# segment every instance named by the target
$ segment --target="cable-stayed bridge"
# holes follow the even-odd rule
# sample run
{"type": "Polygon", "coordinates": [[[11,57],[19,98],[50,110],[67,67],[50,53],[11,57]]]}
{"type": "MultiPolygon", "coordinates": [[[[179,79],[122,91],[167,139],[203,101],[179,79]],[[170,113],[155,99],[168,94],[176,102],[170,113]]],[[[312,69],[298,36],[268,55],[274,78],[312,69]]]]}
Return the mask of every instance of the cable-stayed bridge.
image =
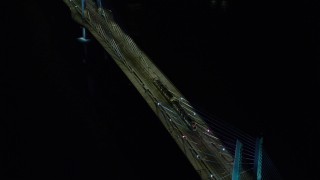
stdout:
{"type": "Polygon", "coordinates": [[[154,112],[198,173],[202,179],[230,179],[234,180],[241,179],[245,180],[258,179],[280,179],[269,158],[263,150],[261,138],[256,139],[218,119],[210,117],[193,106],[174,85],[138,47],[130,37],[124,32],[120,28],[113,18],[112,12],[103,8],[100,1],[84,0],[63,0],[70,9],[73,19],[83,26],[83,35],[79,40],[84,43],[88,41],[86,34],[86,28],[108,53],[129,79],[154,112]]]}

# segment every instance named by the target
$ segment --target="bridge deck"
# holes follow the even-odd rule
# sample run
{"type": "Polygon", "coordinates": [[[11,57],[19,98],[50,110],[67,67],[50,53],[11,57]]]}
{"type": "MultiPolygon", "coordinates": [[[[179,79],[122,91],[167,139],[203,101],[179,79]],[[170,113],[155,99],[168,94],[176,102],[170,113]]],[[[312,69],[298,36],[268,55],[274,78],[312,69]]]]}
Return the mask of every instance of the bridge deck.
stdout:
{"type": "MultiPolygon", "coordinates": [[[[91,0],[87,0],[87,4],[84,17],[82,17],[81,4],[81,0],[63,0],[70,9],[74,20],[88,29],[91,33],[111,56],[115,62],[121,69],[129,79],[159,118],[172,137],[191,163],[202,179],[231,179],[233,163],[233,156],[226,150],[222,150],[222,144],[219,139],[215,136],[214,131],[206,132],[209,128],[203,120],[194,112],[192,107],[186,99],[170,81],[156,66],[137,46],[129,36],[125,34],[113,19],[111,14],[108,10],[98,9],[95,3],[91,0]],[[180,106],[188,117],[198,124],[197,130],[193,131],[188,124],[177,110],[180,106]],[[167,94],[173,95],[169,100],[167,94]],[[160,84],[164,89],[159,88],[160,84]]],[[[243,179],[253,179],[249,173],[243,172],[243,179]]]]}

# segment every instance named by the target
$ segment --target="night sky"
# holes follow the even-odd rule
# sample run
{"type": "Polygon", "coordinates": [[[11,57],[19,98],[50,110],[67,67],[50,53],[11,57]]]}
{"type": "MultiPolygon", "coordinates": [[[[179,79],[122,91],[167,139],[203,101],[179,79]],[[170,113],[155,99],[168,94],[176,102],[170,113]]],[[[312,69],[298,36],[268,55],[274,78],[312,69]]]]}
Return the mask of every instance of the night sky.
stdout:
{"type": "MultiPolygon", "coordinates": [[[[104,4],[113,11],[115,19],[176,86],[191,103],[255,137],[262,135],[264,139],[264,146],[284,179],[313,179],[319,168],[319,148],[315,148],[319,142],[319,71],[319,2],[315,0],[296,1],[228,1],[224,4],[218,1],[200,0],[124,0],[120,1],[112,0],[104,4]]],[[[4,179],[61,177],[74,178],[84,177],[95,179],[200,179],[191,165],[144,100],[126,77],[100,45],[89,35],[92,41],[87,44],[88,53],[85,58],[83,45],[75,39],[81,35],[80,26],[72,20],[68,7],[61,1],[50,1],[30,0],[22,2],[13,2],[4,12],[4,57],[4,80],[1,84],[5,92],[4,96],[5,107],[3,117],[4,156],[1,161],[4,179]]]]}

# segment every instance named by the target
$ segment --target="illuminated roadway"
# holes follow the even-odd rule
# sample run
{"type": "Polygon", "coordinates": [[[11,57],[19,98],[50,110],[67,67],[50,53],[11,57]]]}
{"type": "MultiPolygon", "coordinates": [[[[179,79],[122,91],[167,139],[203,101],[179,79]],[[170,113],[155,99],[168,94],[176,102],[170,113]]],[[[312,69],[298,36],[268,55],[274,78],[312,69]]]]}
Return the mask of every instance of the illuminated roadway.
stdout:
{"type": "MultiPolygon", "coordinates": [[[[82,17],[81,0],[63,0],[70,9],[73,19],[90,31],[95,38],[103,47],[126,75],[158,117],[167,130],[191,163],[202,179],[231,179],[233,167],[233,155],[228,152],[223,146],[219,138],[215,136],[214,129],[210,129],[206,123],[201,118],[186,99],[170,81],[138,47],[129,36],[124,33],[113,19],[111,12],[100,8],[91,0],[87,0],[84,18],[82,17]]],[[[246,172],[242,172],[241,179],[253,179],[250,173],[246,172]]]]}

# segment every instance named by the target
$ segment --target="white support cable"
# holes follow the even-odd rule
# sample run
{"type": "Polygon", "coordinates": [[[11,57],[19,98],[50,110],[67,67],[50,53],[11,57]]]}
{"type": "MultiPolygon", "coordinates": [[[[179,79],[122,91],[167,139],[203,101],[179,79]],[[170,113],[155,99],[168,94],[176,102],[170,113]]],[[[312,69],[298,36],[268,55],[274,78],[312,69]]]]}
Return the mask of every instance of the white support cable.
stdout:
{"type": "Polygon", "coordinates": [[[219,140],[219,138],[212,135],[206,132],[201,132],[211,138],[218,140],[219,140]]]}
{"type": "MultiPolygon", "coordinates": [[[[203,121],[204,119],[206,123],[211,124],[214,126],[217,126],[223,129],[224,129],[229,132],[229,136],[231,135],[235,135],[233,136],[238,138],[242,136],[241,134],[237,132],[232,129],[229,129],[228,127],[221,125],[218,124],[213,121],[208,119],[204,117],[202,117],[203,121]]],[[[251,140],[247,138],[243,137],[241,137],[249,143],[253,144],[255,143],[251,140]]],[[[215,129],[214,127],[213,129],[215,129]]]]}
{"type": "MultiPolygon", "coordinates": [[[[168,115],[172,121],[173,122],[177,124],[187,130],[189,130],[189,128],[183,125],[179,122],[179,123],[175,120],[172,119],[180,119],[180,118],[169,116],[171,115],[168,115]]],[[[161,107],[163,107],[161,108],[160,108],[162,112],[164,110],[162,108],[164,107],[160,105],[162,104],[160,104],[158,105],[161,107]]],[[[166,112],[165,110],[164,112],[166,112]]]]}
{"type": "MultiPolygon", "coordinates": [[[[211,121],[204,121],[210,124],[213,124],[215,126],[219,126],[219,127],[228,131],[234,132],[229,134],[228,133],[229,137],[231,134],[236,135],[234,136],[238,138],[240,135],[240,133],[238,137],[236,133],[236,132],[232,130],[228,129],[227,128],[227,127],[220,125],[217,124],[211,121]]],[[[203,117],[200,119],[207,120],[207,118],[203,118],[203,117]]],[[[194,118],[199,119],[198,117],[194,117],[194,118]]],[[[249,143],[250,141],[251,144],[251,140],[249,141],[249,138],[248,141],[249,143]]],[[[213,129],[215,129],[214,127],[213,129]]],[[[252,143],[253,144],[253,141],[252,143]]]]}
{"type": "Polygon", "coordinates": [[[281,179],[281,177],[278,171],[275,167],[272,161],[269,156],[265,151],[264,149],[263,152],[263,158],[264,156],[263,164],[265,165],[263,169],[262,168],[262,173],[265,174],[267,174],[269,176],[271,176],[271,178],[271,179],[275,177],[279,177],[277,178],[281,179]],[[270,172],[271,170],[272,172],[272,177],[270,173],[270,172]],[[268,169],[269,171],[267,171],[268,169]],[[268,167],[265,167],[266,166],[268,167]]]}
{"type": "Polygon", "coordinates": [[[173,114],[178,115],[178,113],[173,110],[172,110],[165,106],[161,104],[159,105],[162,106],[162,107],[170,112],[175,113],[173,114]]]}
{"type": "MultiPolygon", "coordinates": [[[[237,137],[232,137],[230,133],[226,135],[226,134],[219,133],[217,130],[213,130],[214,132],[219,134],[225,137],[229,136],[230,138],[228,139],[233,138],[237,139],[237,137]]],[[[197,125],[199,125],[203,127],[205,127],[201,124],[197,123],[197,125]]],[[[246,144],[252,147],[253,146],[246,143],[244,144],[246,144]]],[[[198,118],[196,117],[196,119],[200,119],[198,118]]],[[[207,127],[206,129],[208,129],[207,127]]],[[[190,114],[189,113],[189,115],[190,115],[190,114]]],[[[223,128],[224,128],[224,127],[223,126],[223,128]]],[[[214,129],[215,129],[215,128],[214,127],[214,129]]],[[[220,129],[219,128],[219,130],[220,130],[220,129]]]]}
{"type": "Polygon", "coordinates": [[[253,148],[247,144],[243,143],[243,151],[251,152],[255,152],[255,149],[251,149],[253,148]]]}
{"type": "MultiPolygon", "coordinates": [[[[218,157],[216,155],[212,154],[206,153],[198,149],[192,148],[189,147],[189,149],[193,150],[197,152],[201,152],[201,153],[214,157],[218,157]]],[[[190,141],[189,138],[188,137],[190,136],[183,137],[177,136],[180,138],[178,139],[186,140],[190,142],[194,142],[192,141],[190,141]]]]}
{"type": "Polygon", "coordinates": [[[242,154],[247,156],[255,158],[254,155],[245,153],[246,152],[242,152],[242,154]]]}
{"type": "MultiPolygon", "coordinates": [[[[124,64],[126,65],[129,70],[131,67],[131,69],[133,73],[136,72],[132,70],[132,67],[126,62],[126,58],[128,57],[123,57],[124,53],[121,52],[121,50],[119,50],[118,45],[117,45],[113,47],[114,52],[117,52],[119,54],[119,58],[120,60],[122,59],[124,64]]],[[[129,44],[127,48],[135,49],[137,47],[133,45],[131,45],[129,40],[132,40],[130,39],[128,40],[128,37],[125,36],[123,37],[122,34],[123,33],[120,28],[120,30],[117,29],[120,27],[116,27],[112,26],[118,34],[118,36],[117,38],[125,38],[128,42],[129,44]]],[[[107,38],[106,35],[102,29],[101,32],[101,33],[104,38],[107,38]]],[[[183,132],[179,129],[175,127],[178,131],[175,133],[181,132],[179,133],[183,132]]],[[[136,74],[135,74],[137,79],[141,81],[138,75],[136,74]]],[[[149,90],[149,96],[153,94],[150,91],[149,90]]],[[[153,101],[156,101],[156,98],[153,97],[153,101]]],[[[189,135],[194,134],[190,132],[188,136],[189,137],[189,135]]],[[[173,119],[177,119],[177,117],[173,117],[173,119]]],[[[190,142],[189,138],[188,138],[187,137],[188,142],[190,142]]],[[[148,68],[148,64],[146,62],[146,64],[148,68]]],[[[200,140],[205,140],[201,138],[200,138],[200,140]]],[[[165,119],[169,120],[165,117],[164,115],[165,119]]],[[[207,133],[207,135],[211,135],[209,134],[207,133]]],[[[192,147],[191,145],[188,146],[192,147]]],[[[115,42],[115,40],[112,41],[115,42]]],[[[142,84],[144,85],[143,82],[142,84]]],[[[165,110],[164,112],[166,112],[165,110]]],[[[171,120],[170,122],[172,122],[171,120]]],[[[141,85],[141,82],[140,83],[141,85]]]]}
{"type": "Polygon", "coordinates": [[[243,159],[250,161],[254,161],[256,159],[251,157],[253,156],[249,157],[247,155],[247,154],[243,154],[243,159]]]}
{"type": "MultiPolygon", "coordinates": [[[[228,125],[225,127],[232,126],[232,128],[240,132],[241,132],[241,134],[245,136],[251,140],[254,141],[254,138],[249,135],[246,133],[242,131],[242,133],[241,131],[241,130],[234,127],[229,123],[227,123],[223,121],[218,120],[217,118],[213,118],[213,116],[208,113],[202,111],[198,109],[193,108],[191,105],[187,104],[184,102],[182,102],[186,105],[191,108],[193,109],[191,110],[195,110],[196,113],[201,115],[201,117],[203,117],[207,119],[211,120],[211,119],[216,121],[216,122],[224,125],[228,125]]],[[[180,98],[179,98],[180,100],[182,99],[180,98]]],[[[184,97],[183,99],[185,100],[184,97]]]]}

